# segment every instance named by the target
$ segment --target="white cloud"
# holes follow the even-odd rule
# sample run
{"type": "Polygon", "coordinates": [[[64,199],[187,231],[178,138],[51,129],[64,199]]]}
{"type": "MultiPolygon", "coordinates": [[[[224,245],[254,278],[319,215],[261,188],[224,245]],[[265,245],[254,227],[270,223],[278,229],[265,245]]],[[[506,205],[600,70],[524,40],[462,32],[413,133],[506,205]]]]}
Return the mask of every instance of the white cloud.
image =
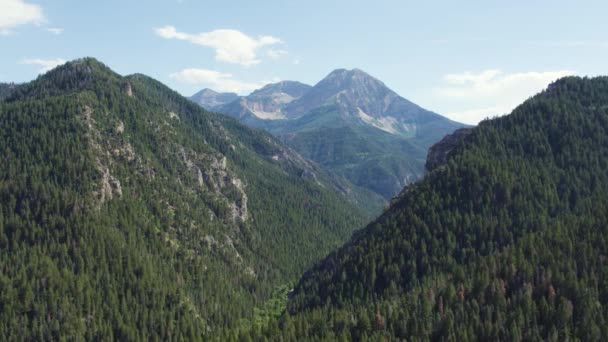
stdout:
{"type": "Polygon", "coordinates": [[[27,3],[22,0],[0,0],[0,35],[6,35],[10,34],[12,29],[18,26],[28,24],[34,24],[38,25],[44,22],[45,18],[41,7],[37,5],[27,3]]]}
{"type": "Polygon", "coordinates": [[[62,34],[64,30],[63,28],[46,28],[46,32],[47,31],[53,34],[58,35],[62,34]]]}
{"type": "Polygon", "coordinates": [[[270,49],[266,51],[266,55],[270,58],[275,60],[280,58],[288,53],[286,50],[280,49],[270,49]]]}
{"type": "Polygon", "coordinates": [[[59,65],[66,63],[66,60],[60,58],[57,58],[53,59],[25,59],[21,61],[20,60],[20,64],[32,65],[36,65],[40,67],[39,72],[42,73],[46,72],[54,68],[59,65]]]}
{"type": "Polygon", "coordinates": [[[511,104],[507,105],[501,105],[493,106],[471,109],[460,111],[454,111],[446,115],[451,119],[460,122],[470,124],[476,124],[480,121],[487,118],[491,118],[502,115],[510,113],[518,104],[511,104]]]}
{"type": "Polygon", "coordinates": [[[447,116],[455,120],[471,124],[475,124],[487,117],[492,117],[509,113],[513,109],[528,98],[545,89],[548,84],[557,79],[575,73],[569,70],[564,70],[541,72],[530,72],[506,73],[498,69],[489,69],[477,73],[469,72],[454,74],[448,74],[444,76],[444,86],[435,89],[435,96],[441,99],[443,103],[459,110],[448,111],[447,116]]]}
{"type": "Polygon", "coordinates": [[[260,88],[271,81],[253,82],[248,82],[235,79],[231,73],[224,73],[212,70],[192,68],[188,68],[172,74],[171,73],[170,78],[187,83],[199,85],[203,85],[220,92],[234,92],[240,94],[244,94],[260,88]]]}
{"type": "Polygon", "coordinates": [[[280,39],[270,36],[260,36],[256,39],[249,36],[237,30],[226,29],[222,29],[194,34],[186,33],[177,31],[175,27],[171,26],[166,26],[155,29],[156,34],[161,37],[167,39],[175,39],[187,41],[193,44],[199,45],[211,48],[215,50],[215,58],[219,61],[247,66],[255,65],[261,63],[257,56],[257,52],[262,47],[275,45],[281,43],[280,39]]]}

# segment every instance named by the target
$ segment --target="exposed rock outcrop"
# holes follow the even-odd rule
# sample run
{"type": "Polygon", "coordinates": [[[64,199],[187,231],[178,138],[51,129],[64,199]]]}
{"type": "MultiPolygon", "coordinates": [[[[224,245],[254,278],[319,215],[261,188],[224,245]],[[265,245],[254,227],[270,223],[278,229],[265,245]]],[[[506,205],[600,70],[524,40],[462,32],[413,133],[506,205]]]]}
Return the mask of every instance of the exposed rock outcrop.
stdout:
{"type": "MultiPolygon", "coordinates": [[[[83,105],[79,115],[82,122],[88,130],[87,135],[89,147],[95,156],[96,166],[100,176],[98,188],[93,191],[93,195],[97,200],[96,207],[98,209],[106,202],[123,195],[123,191],[120,180],[111,174],[116,163],[123,161],[130,162],[134,162],[142,174],[147,165],[141,161],[140,157],[135,152],[133,147],[124,137],[125,126],[123,120],[116,120],[113,129],[115,135],[108,135],[99,129],[99,124],[94,117],[95,111],[90,105],[83,105]]],[[[146,170],[149,178],[153,178],[154,170],[146,170]]],[[[101,113],[101,115],[107,115],[107,113],[101,113]]]]}
{"type": "Polygon", "coordinates": [[[217,111],[244,120],[250,119],[275,120],[286,119],[281,109],[294,100],[299,98],[309,90],[311,86],[299,82],[291,81],[282,81],[274,84],[269,84],[245,97],[238,98],[220,105],[213,107],[208,107],[203,104],[199,98],[192,97],[191,99],[205,108],[212,108],[217,111]]]}
{"type": "Polygon", "coordinates": [[[87,105],[86,104],[83,108],[80,116],[87,126],[88,130],[92,128],[92,115],[93,111],[91,107],[87,105]]]}
{"type": "Polygon", "coordinates": [[[131,84],[128,80],[123,86],[123,91],[128,97],[132,97],[133,95],[131,84]]]}
{"type": "Polygon", "coordinates": [[[112,199],[115,195],[121,198],[122,194],[122,190],[121,186],[120,181],[110,174],[109,168],[105,168],[102,174],[102,178],[100,184],[100,189],[98,193],[100,203],[103,203],[107,201],[112,199]]]}
{"type": "Polygon", "coordinates": [[[99,190],[93,192],[98,200],[98,208],[104,203],[111,200],[115,197],[122,197],[123,193],[121,184],[119,180],[110,173],[110,169],[98,163],[98,168],[101,173],[101,179],[99,185],[99,190]]]}
{"type": "Polygon", "coordinates": [[[228,169],[226,157],[222,155],[206,154],[202,154],[191,151],[187,151],[181,146],[178,153],[180,159],[185,165],[195,180],[199,188],[212,192],[225,198],[227,202],[229,213],[227,218],[234,222],[242,223],[246,221],[248,217],[248,198],[245,191],[245,185],[242,180],[238,178],[228,169]]]}
{"type": "Polygon", "coordinates": [[[124,123],[120,120],[119,120],[116,126],[115,130],[117,134],[120,134],[124,133],[124,129],[125,129],[124,123]]]}
{"type": "Polygon", "coordinates": [[[245,192],[243,183],[240,179],[236,178],[232,178],[232,185],[236,188],[239,197],[235,202],[231,203],[231,219],[236,222],[243,222],[247,220],[248,216],[248,208],[247,206],[248,198],[245,192]]]}
{"type": "Polygon", "coordinates": [[[430,148],[427,157],[425,168],[427,173],[433,171],[446,163],[450,153],[452,152],[454,148],[470,134],[472,130],[471,128],[461,128],[446,136],[430,148]]]}

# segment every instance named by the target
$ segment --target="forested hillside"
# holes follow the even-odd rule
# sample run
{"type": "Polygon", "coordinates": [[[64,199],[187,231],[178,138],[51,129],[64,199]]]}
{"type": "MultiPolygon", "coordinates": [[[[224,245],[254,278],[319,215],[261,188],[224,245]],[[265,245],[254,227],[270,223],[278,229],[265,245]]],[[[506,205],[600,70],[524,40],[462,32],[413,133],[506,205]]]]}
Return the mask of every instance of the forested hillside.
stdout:
{"type": "Polygon", "coordinates": [[[156,81],[142,75],[123,77],[91,58],[70,62],[12,90],[0,104],[0,149],[3,161],[0,165],[0,339],[157,340],[219,338],[229,331],[249,330],[256,310],[303,270],[346,239],[368,219],[358,207],[358,191],[293,152],[267,133],[246,127],[231,118],[208,113],[156,81]]]}
{"type": "Polygon", "coordinates": [[[280,321],[256,332],[257,336],[298,340],[309,339],[376,340],[393,339],[416,340],[600,340],[608,335],[608,156],[608,77],[588,79],[569,77],[555,82],[545,91],[522,104],[508,116],[482,122],[449,153],[446,164],[437,166],[421,181],[406,188],[388,211],[357,234],[349,243],[331,254],[303,275],[288,303],[288,311],[280,321]]]}

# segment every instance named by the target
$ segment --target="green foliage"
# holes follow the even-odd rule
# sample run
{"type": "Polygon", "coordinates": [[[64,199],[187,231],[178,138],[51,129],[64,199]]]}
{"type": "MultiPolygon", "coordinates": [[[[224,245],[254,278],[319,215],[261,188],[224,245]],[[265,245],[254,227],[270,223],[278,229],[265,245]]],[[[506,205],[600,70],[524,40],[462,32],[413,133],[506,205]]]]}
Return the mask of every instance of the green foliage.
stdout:
{"type": "Polygon", "coordinates": [[[565,78],[551,85],[549,89],[521,105],[509,116],[482,122],[449,156],[447,163],[404,191],[391,208],[343,247],[332,253],[302,277],[280,323],[283,327],[280,333],[265,335],[272,339],[328,339],[487,340],[599,340],[608,334],[608,242],[608,77],[591,79],[565,78]]]}

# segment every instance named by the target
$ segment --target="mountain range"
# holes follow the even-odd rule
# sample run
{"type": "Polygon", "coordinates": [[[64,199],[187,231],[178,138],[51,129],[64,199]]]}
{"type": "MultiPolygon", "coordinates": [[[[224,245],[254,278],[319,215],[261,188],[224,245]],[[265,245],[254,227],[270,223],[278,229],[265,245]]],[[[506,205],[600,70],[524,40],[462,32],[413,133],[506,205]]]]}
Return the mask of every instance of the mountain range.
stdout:
{"type": "Polygon", "coordinates": [[[230,115],[251,126],[265,129],[277,136],[305,157],[346,178],[353,183],[377,193],[388,201],[404,187],[424,174],[424,163],[428,147],[452,131],[465,126],[422,108],[398,95],[383,83],[359,69],[339,69],[332,72],[312,87],[298,82],[288,81],[268,85],[250,94],[227,103],[219,104],[215,101],[201,102],[197,96],[190,97],[193,101],[210,110],[230,115]]]}
{"type": "Polygon", "coordinates": [[[207,91],[200,98],[211,99],[220,106],[238,103],[281,119],[256,119],[284,129],[299,127],[291,133],[295,137],[313,131],[321,141],[331,128],[351,128],[349,137],[368,143],[382,134],[428,150],[421,178],[404,186],[383,211],[379,208],[387,201],[297,153],[288,135],[276,135],[248,126],[237,119],[208,111],[144,74],[121,76],[93,58],[78,59],[55,68],[27,84],[0,84],[0,340],[220,340],[220,341],[559,340],[601,341],[608,335],[608,77],[563,77],[523,103],[508,115],[463,128],[387,92],[368,101],[361,95],[374,89],[378,95],[385,89],[359,70],[341,70],[312,88],[296,82],[269,85],[256,92],[259,100],[241,98],[219,105],[226,98],[207,91]],[[362,120],[359,109],[371,118],[394,118],[391,133],[362,120]],[[443,137],[418,136],[444,125],[460,127],[443,137]],[[409,107],[410,119],[387,113],[400,113],[409,107]],[[374,99],[384,98],[387,106],[378,106],[374,99]],[[347,89],[335,95],[328,89],[347,89]]]}

